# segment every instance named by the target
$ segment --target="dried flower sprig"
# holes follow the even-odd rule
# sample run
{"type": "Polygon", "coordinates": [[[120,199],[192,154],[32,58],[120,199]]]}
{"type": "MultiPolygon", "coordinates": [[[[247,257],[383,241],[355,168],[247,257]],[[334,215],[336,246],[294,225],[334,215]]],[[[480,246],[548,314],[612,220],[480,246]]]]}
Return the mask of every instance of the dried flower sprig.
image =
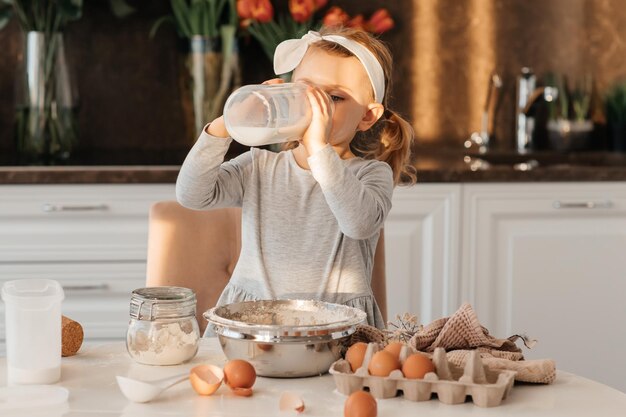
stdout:
{"type": "Polygon", "coordinates": [[[423,326],[418,321],[417,316],[409,313],[404,313],[403,315],[397,314],[395,322],[389,321],[387,324],[388,328],[384,331],[387,335],[388,339],[401,341],[406,343],[418,332],[422,330],[423,326]]]}

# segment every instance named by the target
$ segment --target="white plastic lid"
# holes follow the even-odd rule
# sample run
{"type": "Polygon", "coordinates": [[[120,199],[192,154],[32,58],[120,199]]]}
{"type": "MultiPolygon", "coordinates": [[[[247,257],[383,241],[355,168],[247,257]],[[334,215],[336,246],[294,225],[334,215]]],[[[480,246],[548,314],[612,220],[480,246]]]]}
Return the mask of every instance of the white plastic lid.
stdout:
{"type": "Polygon", "coordinates": [[[5,302],[20,302],[22,303],[34,300],[44,305],[62,301],[64,298],[64,292],[60,283],[54,280],[44,279],[24,279],[20,280],[7,281],[2,287],[1,296],[5,302]]]}
{"type": "Polygon", "coordinates": [[[0,387],[0,411],[7,410],[13,410],[49,406],[65,403],[68,399],[69,395],[69,391],[64,387],[49,385],[20,385],[22,386],[0,387]]]}

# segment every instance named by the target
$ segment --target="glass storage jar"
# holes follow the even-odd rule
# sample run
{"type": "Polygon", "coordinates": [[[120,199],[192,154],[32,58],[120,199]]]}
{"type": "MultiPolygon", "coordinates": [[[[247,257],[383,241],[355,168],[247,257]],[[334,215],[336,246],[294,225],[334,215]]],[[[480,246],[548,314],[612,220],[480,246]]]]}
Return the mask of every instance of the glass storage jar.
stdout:
{"type": "Polygon", "coordinates": [[[138,288],[132,292],[130,304],[130,320],[127,333],[126,344],[130,356],[137,362],[150,365],[176,365],[191,360],[196,354],[198,349],[199,327],[196,318],[196,298],[194,292],[190,289],[182,287],[165,287],[138,288]]]}

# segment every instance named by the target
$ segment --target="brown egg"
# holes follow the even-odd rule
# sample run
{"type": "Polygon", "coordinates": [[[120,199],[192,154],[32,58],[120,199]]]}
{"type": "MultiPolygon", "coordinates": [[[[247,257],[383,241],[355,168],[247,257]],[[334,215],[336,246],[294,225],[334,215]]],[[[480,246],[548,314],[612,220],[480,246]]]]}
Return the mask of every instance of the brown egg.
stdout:
{"type": "Polygon", "coordinates": [[[384,350],[388,352],[393,354],[395,357],[399,359],[400,353],[401,350],[404,345],[404,343],[400,342],[392,342],[385,346],[384,350]]]}
{"type": "Polygon", "coordinates": [[[349,362],[352,372],[355,372],[362,365],[366,350],[368,345],[363,342],[358,342],[350,346],[346,353],[345,359],[349,362]]]}
{"type": "MultiPolygon", "coordinates": [[[[235,360],[229,360],[224,367],[224,381],[231,389],[235,390],[241,388],[251,388],[256,380],[256,373],[254,368],[248,361],[237,359],[235,360]]],[[[243,391],[235,393],[242,395],[243,391]]]]}
{"type": "Polygon", "coordinates": [[[344,417],[377,417],[377,402],[370,393],[363,391],[356,391],[349,396],[344,405],[344,417]]]}
{"type": "Polygon", "coordinates": [[[393,370],[400,369],[401,366],[399,360],[392,354],[388,352],[383,350],[375,353],[372,357],[368,367],[368,370],[371,375],[377,376],[381,376],[385,377],[389,375],[393,370]]]}
{"type": "Polygon", "coordinates": [[[434,372],[435,368],[433,362],[427,357],[419,353],[415,353],[408,357],[405,361],[402,367],[402,371],[405,377],[411,379],[423,379],[425,375],[429,372],[434,372]]]}
{"type": "Polygon", "coordinates": [[[270,343],[258,343],[257,346],[260,350],[268,352],[272,350],[274,346],[270,343]]]}

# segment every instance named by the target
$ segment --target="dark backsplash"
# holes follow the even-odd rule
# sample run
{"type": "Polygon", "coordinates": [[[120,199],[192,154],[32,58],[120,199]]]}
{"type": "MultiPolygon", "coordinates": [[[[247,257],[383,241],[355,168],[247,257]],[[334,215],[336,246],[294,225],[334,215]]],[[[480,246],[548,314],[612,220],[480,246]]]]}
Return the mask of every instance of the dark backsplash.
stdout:
{"type": "MultiPolygon", "coordinates": [[[[398,26],[381,37],[391,45],[395,58],[393,108],[403,114],[413,123],[420,143],[460,147],[471,131],[478,130],[490,72],[495,69],[501,74],[504,83],[495,118],[495,146],[503,149],[512,147],[515,77],[522,66],[532,66],[539,77],[548,71],[562,72],[574,79],[589,71],[595,76],[597,92],[602,93],[617,80],[626,76],[626,9],[623,0],[409,0],[384,1],[339,0],[330,2],[346,9],[350,14],[363,13],[367,15],[381,6],[388,7],[398,26]]],[[[85,1],[84,17],[69,26],[66,42],[80,98],[79,120],[81,153],[125,151],[172,154],[163,161],[178,163],[193,140],[181,103],[181,75],[184,71],[180,43],[171,27],[163,27],[154,39],[149,39],[148,33],[154,20],[168,11],[167,1],[144,1],[138,13],[126,19],[117,19],[110,12],[106,0],[85,1]]],[[[14,82],[17,62],[22,52],[22,41],[19,27],[14,20],[0,34],[0,150],[5,156],[13,154],[14,82]]],[[[259,82],[272,76],[271,65],[254,43],[241,42],[244,83],[259,82]]]]}

